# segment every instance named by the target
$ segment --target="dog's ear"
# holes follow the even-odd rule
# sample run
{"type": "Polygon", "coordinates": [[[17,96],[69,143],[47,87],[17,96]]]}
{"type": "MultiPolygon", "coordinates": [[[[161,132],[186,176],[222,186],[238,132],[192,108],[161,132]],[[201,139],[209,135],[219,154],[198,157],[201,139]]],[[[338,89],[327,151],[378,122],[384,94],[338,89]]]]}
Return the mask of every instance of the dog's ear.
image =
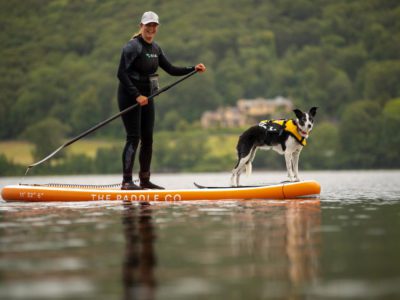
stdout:
{"type": "Polygon", "coordinates": [[[317,107],[313,107],[309,110],[309,114],[313,117],[315,117],[317,109],[319,108],[317,107]]]}
{"type": "Polygon", "coordinates": [[[303,112],[302,111],[298,109],[294,109],[293,111],[298,119],[301,119],[302,115],[303,117],[303,112]]]}

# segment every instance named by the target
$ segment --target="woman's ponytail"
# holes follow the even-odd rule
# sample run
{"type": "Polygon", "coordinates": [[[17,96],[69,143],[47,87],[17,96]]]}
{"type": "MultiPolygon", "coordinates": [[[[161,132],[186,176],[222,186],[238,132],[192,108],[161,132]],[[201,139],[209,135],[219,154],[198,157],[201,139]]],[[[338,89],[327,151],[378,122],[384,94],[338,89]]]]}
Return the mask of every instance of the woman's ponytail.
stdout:
{"type": "Polygon", "coordinates": [[[133,39],[139,37],[141,35],[141,31],[140,30],[135,33],[133,35],[131,39],[133,39]]]}

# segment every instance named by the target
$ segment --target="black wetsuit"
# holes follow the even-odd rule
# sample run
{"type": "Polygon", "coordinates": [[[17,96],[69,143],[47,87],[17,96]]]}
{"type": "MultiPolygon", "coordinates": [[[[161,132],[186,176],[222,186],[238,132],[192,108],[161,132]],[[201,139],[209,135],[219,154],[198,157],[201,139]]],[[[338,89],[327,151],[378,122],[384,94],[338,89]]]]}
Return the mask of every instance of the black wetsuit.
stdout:
{"type": "MultiPolygon", "coordinates": [[[[139,95],[150,96],[150,87],[149,75],[155,74],[159,66],[165,71],[171,75],[178,76],[187,74],[194,70],[194,67],[174,67],[168,60],[159,46],[154,42],[150,44],[146,42],[139,36],[129,41],[123,48],[118,71],[119,84],[118,91],[118,99],[119,109],[122,110],[137,103],[136,99],[139,95]]],[[[150,168],[152,155],[153,133],[155,116],[154,102],[151,98],[146,106],[139,106],[122,116],[123,123],[125,127],[127,135],[126,142],[123,152],[123,175],[124,181],[128,181],[132,180],[132,173],[135,156],[139,141],[141,142],[139,156],[140,172],[149,172],[150,168]]]]}

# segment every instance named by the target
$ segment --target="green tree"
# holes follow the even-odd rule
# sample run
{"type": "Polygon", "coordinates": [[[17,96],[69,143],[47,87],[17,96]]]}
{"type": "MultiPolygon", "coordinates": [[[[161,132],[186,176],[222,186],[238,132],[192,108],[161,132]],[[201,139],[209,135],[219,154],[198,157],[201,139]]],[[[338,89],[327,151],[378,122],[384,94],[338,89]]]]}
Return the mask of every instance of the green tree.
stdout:
{"type": "Polygon", "coordinates": [[[400,96],[400,61],[396,60],[396,61],[371,62],[367,64],[365,71],[362,75],[365,79],[362,81],[364,97],[368,99],[376,99],[383,103],[388,100],[393,99],[400,96]]]}
{"type": "Polygon", "coordinates": [[[90,86],[87,90],[82,93],[74,102],[73,109],[71,114],[70,123],[72,128],[72,132],[74,135],[84,131],[90,128],[98,123],[103,120],[99,119],[101,115],[100,113],[101,109],[96,89],[94,86],[90,86]]]}
{"type": "Polygon", "coordinates": [[[317,121],[307,142],[307,146],[303,150],[301,154],[300,164],[302,169],[336,169],[340,167],[338,163],[338,126],[335,124],[327,122],[320,122],[317,121]]]}
{"type": "Polygon", "coordinates": [[[379,143],[379,146],[381,150],[381,156],[380,165],[386,168],[400,168],[400,156],[399,152],[400,146],[400,136],[399,132],[400,124],[400,99],[395,99],[386,103],[386,104],[383,110],[381,119],[382,121],[381,139],[379,143]]]}
{"type": "MultiPolygon", "coordinates": [[[[390,0],[319,1],[309,0],[290,1],[206,0],[193,2],[189,5],[181,0],[161,1],[157,0],[139,1],[120,0],[117,5],[113,0],[92,1],[31,0],[28,8],[23,0],[0,1],[1,39],[0,58],[0,139],[13,139],[48,116],[72,127],[70,134],[75,134],[83,128],[106,118],[118,110],[116,95],[118,81],[116,73],[122,47],[137,29],[141,13],[150,7],[160,14],[162,22],[156,41],[174,64],[184,66],[202,62],[208,66],[208,72],[191,79],[157,98],[157,128],[169,128],[178,132],[198,121],[203,111],[233,104],[240,98],[287,96],[293,100],[296,107],[307,108],[314,105],[321,107],[319,119],[340,120],[346,107],[361,99],[373,99],[383,107],[386,102],[399,98],[400,48],[399,19],[400,1],[390,0]],[[178,115],[182,122],[176,126],[171,126],[178,115]]],[[[122,136],[124,132],[120,121],[115,121],[98,131],[95,135],[122,136]]],[[[176,78],[161,75],[161,82],[171,83],[176,78]]],[[[383,122],[381,130],[386,131],[387,121],[383,115],[376,123],[383,122]]]]}
{"type": "Polygon", "coordinates": [[[19,95],[14,104],[11,111],[12,117],[16,120],[18,120],[13,129],[13,134],[15,135],[22,132],[28,127],[41,120],[43,120],[44,116],[49,116],[55,104],[58,100],[64,103],[66,102],[68,95],[58,81],[57,83],[58,71],[56,68],[48,66],[44,66],[31,71],[29,74],[28,82],[21,88],[19,95]]]}
{"type": "Polygon", "coordinates": [[[97,150],[96,157],[94,161],[94,169],[96,173],[107,174],[115,173],[120,173],[122,170],[122,143],[120,147],[114,147],[110,149],[103,149],[101,148],[97,150]]]}
{"type": "Polygon", "coordinates": [[[83,154],[77,154],[66,157],[63,161],[62,164],[58,165],[55,166],[55,172],[59,173],[72,174],[90,174],[95,173],[95,167],[92,159],[89,157],[83,154]]]}
{"type": "Polygon", "coordinates": [[[338,67],[346,72],[350,79],[354,82],[356,79],[358,74],[361,70],[368,58],[368,54],[363,44],[359,43],[359,44],[350,45],[346,47],[342,47],[339,49],[334,61],[334,62],[338,67]]]}
{"type": "Polygon", "coordinates": [[[172,134],[164,133],[157,134],[155,141],[156,146],[154,156],[154,170],[171,171],[175,171],[179,170],[184,171],[193,170],[196,166],[201,165],[204,156],[206,152],[205,137],[203,133],[180,132],[182,134],[170,136],[172,134]]]}
{"type": "Polygon", "coordinates": [[[22,166],[9,161],[4,154],[0,154],[0,176],[8,176],[19,175],[23,174],[23,168],[22,166]]]}
{"type": "MultiPolygon", "coordinates": [[[[34,144],[35,148],[32,153],[36,161],[37,160],[42,159],[58,148],[61,145],[64,138],[69,129],[68,127],[56,119],[49,117],[33,125],[26,129],[22,135],[23,137],[34,144]]],[[[65,154],[61,153],[57,156],[64,155],[65,154]]]]}
{"type": "Polygon", "coordinates": [[[165,115],[162,124],[163,125],[158,127],[163,130],[168,130],[173,131],[177,129],[179,127],[178,126],[182,120],[182,118],[178,112],[174,110],[169,110],[165,115]]]}
{"type": "Polygon", "coordinates": [[[339,128],[339,138],[340,156],[345,167],[352,168],[372,168],[377,166],[379,151],[377,146],[380,141],[379,135],[380,133],[380,121],[381,107],[377,103],[370,101],[359,101],[348,106],[344,112],[339,128]]]}

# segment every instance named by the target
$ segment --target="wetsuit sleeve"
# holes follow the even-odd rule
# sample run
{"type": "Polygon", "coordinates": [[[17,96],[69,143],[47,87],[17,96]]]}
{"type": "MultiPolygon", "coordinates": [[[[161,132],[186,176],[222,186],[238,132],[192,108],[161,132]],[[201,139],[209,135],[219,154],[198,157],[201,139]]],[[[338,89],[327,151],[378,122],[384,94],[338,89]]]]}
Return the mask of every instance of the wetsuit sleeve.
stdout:
{"type": "Polygon", "coordinates": [[[131,96],[132,95],[135,99],[141,94],[137,88],[134,84],[129,75],[128,71],[136,57],[140,54],[140,49],[138,43],[130,42],[123,48],[121,56],[117,75],[121,83],[131,96]]]}
{"type": "Polygon", "coordinates": [[[185,67],[177,67],[172,65],[160,47],[159,50],[159,66],[165,71],[169,74],[175,76],[180,76],[185,75],[195,70],[195,66],[185,67]]]}

